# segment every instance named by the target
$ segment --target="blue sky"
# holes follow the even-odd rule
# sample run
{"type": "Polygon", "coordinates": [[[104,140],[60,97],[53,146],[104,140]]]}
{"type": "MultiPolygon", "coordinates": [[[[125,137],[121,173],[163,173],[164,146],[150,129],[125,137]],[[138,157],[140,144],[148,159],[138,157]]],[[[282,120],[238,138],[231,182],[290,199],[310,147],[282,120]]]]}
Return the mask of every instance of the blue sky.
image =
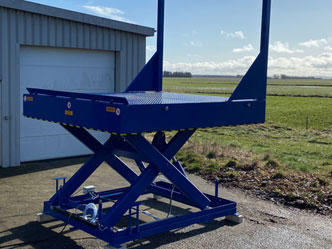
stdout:
{"type": "MultiPolygon", "coordinates": [[[[190,71],[195,74],[244,74],[259,51],[259,42],[261,10],[262,0],[166,0],[165,33],[165,50],[164,63],[165,69],[174,71],[179,70],[190,71]]],[[[332,77],[332,0],[272,0],[272,9],[269,75],[279,74],[332,77]]],[[[156,27],[156,16],[157,0],[32,0],[36,2],[72,10],[152,27],[156,27]]],[[[147,42],[147,59],[153,54],[155,47],[155,38],[149,38],[147,42]]]]}

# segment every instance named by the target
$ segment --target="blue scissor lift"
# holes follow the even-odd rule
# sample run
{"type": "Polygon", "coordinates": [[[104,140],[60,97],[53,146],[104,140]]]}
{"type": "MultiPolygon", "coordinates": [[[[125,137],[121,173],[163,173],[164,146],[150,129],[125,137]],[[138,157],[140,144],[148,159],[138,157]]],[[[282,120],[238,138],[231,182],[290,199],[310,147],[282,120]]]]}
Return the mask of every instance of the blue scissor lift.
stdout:
{"type": "Polygon", "coordinates": [[[158,0],[158,28],[157,51],[129,86],[124,93],[87,94],[28,88],[29,94],[24,94],[24,115],[29,118],[58,123],[86,146],[95,153],[66,183],[64,178],[56,178],[57,187],[56,192],[44,205],[43,213],[58,219],[99,238],[115,246],[140,238],[201,222],[205,222],[218,217],[237,215],[235,202],[218,197],[217,190],[215,195],[204,194],[189,180],[180,162],[175,159],[176,154],[198,128],[260,123],[265,122],[266,90],[271,0],[263,0],[263,8],[260,53],[233,93],[229,98],[223,97],[171,93],[162,92],[164,11],[164,0],[158,0]],[[198,211],[156,220],[152,222],[131,224],[131,216],[135,215],[138,222],[141,203],[136,201],[139,197],[148,194],[153,194],[195,207],[198,211]],[[87,187],[83,195],[77,196],[73,194],[103,162],[107,163],[129,183],[129,187],[98,192],[92,187],[87,187]],[[103,145],[87,131],[89,129],[110,133],[109,138],[103,145]],[[140,169],[140,174],[130,168],[120,157],[132,158],[140,169]],[[128,212],[130,221],[125,229],[117,229],[117,224],[128,212]],[[164,131],[178,131],[167,144],[164,131]],[[155,132],[153,141],[149,142],[143,134],[149,132],[155,132]],[[161,172],[169,181],[154,181],[161,172]],[[109,202],[114,203],[107,211],[102,207],[109,202]],[[75,212],[80,209],[85,215],[75,212]],[[58,182],[63,179],[62,187],[58,182]]]}

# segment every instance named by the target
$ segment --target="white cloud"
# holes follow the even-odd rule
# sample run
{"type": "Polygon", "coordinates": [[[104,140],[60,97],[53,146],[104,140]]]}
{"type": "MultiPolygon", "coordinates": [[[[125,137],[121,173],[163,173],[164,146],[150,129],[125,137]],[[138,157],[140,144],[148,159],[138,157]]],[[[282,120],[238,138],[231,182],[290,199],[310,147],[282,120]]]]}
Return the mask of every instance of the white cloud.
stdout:
{"type": "Polygon", "coordinates": [[[328,46],[324,47],[324,49],[328,51],[332,51],[332,46],[328,46]]]}
{"type": "Polygon", "coordinates": [[[286,53],[291,54],[298,53],[302,53],[305,51],[298,49],[290,49],[289,44],[287,43],[283,43],[279,41],[277,41],[272,44],[270,44],[270,49],[275,52],[280,53],[286,53]]]}
{"type": "Polygon", "coordinates": [[[318,40],[311,40],[304,42],[299,43],[300,46],[303,46],[309,48],[318,48],[324,45],[327,45],[329,43],[328,40],[329,39],[320,39],[318,40]]]}
{"type": "Polygon", "coordinates": [[[332,53],[325,53],[315,56],[306,56],[301,58],[297,57],[292,57],[288,58],[284,57],[275,58],[271,57],[269,59],[269,68],[270,74],[285,74],[289,75],[312,76],[325,76],[332,77],[332,53]]]}
{"type": "Polygon", "coordinates": [[[203,43],[201,41],[195,40],[196,41],[192,40],[194,41],[186,42],[183,44],[186,46],[199,47],[203,47],[203,43]]]}
{"type": "Polygon", "coordinates": [[[220,34],[223,36],[227,38],[233,38],[246,39],[245,35],[244,35],[243,31],[237,31],[232,33],[228,33],[222,30],[221,29],[220,34]]]}
{"type": "MultiPolygon", "coordinates": [[[[323,76],[332,77],[332,53],[324,53],[316,56],[294,57],[269,57],[269,75],[280,74],[284,74],[298,76],[323,76]]],[[[245,56],[235,60],[229,60],[222,62],[207,62],[185,63],[171,63],[167,61],[164,61],[165,70],[176,71],[189,71],[195,74],[208,74],[212,75],[215,74],[228,75],[244,74],[248,69],[256,57],[250,56],[245,56]]]]}
{"type": "Polygon", "coordinates": [[[147,45],[146,47],[146,51],[151,52],[155,52],[156,50],[156,46],[154,45],[147,45]]]}
{"type": "Polygon", "coordinates": [[[199,41],[191,41],[189,44],[194,47],[201,47],[204,45],[199,41]]]}
{"type": "Polygon", "coordinates": [[[187,54],[186,56],[190,58],[200,58],[202,57],[198,54],[187,54]]]}
{"type": "Polygon", "coordinates": [[[207,62],[185,63],[171,63],[167,61],[164,61],[164,66],[165,70],[174,71],[188,71],[192,72],[196,74],[241,74],[245,72],[249,67],[252,63],[256,57],[250,56],[246,56],[239,59],[234,60],[230,60],[222,62],[207,62]]]}
{"type": "Polygon", "coordinates": [[[109,18],[115,20],[126,22],[132,22],[121,15],[123,15],[126,13],[118,9],[109,7],[101,6],[83,5],[85,6],[81,6],[93,13],[103,17],[109,18]]]}
{"type": "Polygon", "coordinates": [[[242,52],[246,52],[254,50],[254,46],[253,48],[252,44],[247,44],[249,45],[246,45],[241,48],[236,48],[232,50],[233,52],[238,53],[242,52]]]}

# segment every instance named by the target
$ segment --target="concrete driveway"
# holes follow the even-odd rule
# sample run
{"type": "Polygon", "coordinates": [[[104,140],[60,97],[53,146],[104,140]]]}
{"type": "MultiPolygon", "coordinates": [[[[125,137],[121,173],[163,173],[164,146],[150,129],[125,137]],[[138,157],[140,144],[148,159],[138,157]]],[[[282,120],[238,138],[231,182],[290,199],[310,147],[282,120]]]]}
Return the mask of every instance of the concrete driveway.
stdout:
{"type": "MultiPolygon", "coordinates": [[[[238,202],[239,211],[245,218],[244,224],[236,225],[231,222],[220,219],[216,220],[209,224],[199,224],[154,236],[149,238],[129,243],[128,248],[257,248],[332,248],[332,218],[281,206],[246,195],[243,191],[220,187],[219,191],[221,196],[238,202]]],[[[41,224],[36,222],[36,215],[42,208],[43,201],[48,199],[54,192],[55,187],[51,178],[57,176],[71,176],[87,158],[73,158],[68,159],[31,163],[26,164],[18,168],[0,169],[0,248],[94,248],[103,248],[106,243],[80,231],[73,231],[67,226],[63,233],[59,234],[65,225],[61,222],[57,221],[41,224]]],[[[126,182],[104,163],[88,181],[87,185],[91,184],[97,186],[97,190],[102,190],[127,186],[126,182]]],[[[203,192],[214,193],[214,186],[200,178],[192,175],[191,179],[203,192]]],[[[150,195],[146,201],[157,207],[157,213],[162,216],[168,209],[168,200],[162,199],[157,202],[153,201],[150,195]]],[[[180,213],[184,207],[173,207],[173,214],[180,213]]]]}

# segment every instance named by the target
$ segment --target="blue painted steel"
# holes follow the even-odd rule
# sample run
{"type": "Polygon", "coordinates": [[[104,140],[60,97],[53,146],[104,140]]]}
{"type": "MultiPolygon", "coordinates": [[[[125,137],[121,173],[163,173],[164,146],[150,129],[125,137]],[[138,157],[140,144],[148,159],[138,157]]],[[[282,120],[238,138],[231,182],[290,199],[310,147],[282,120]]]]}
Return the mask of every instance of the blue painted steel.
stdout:
{"type": "MultiPolygon", "coordinates": [[[[267,75],[268,65],[269,36],[270,30],[270,22],[271,4],[271,0],[263,0],[262,22],[261,33],[261,39],[260,52],[258,56],[233,93],[229,100],[230,101],[238,100],[243,99],[250,99],[265,100],[266,98],[267,75]]],[[[265,110],[264,113],[265,116],[265,110]]]]}
{"type": "MultiPolygon", "coordinates": [[[[225,98],[217,97],[202,96],[161,93],[169,97],[163,99],[162,104],[148,104],[151,103],[156,103],[157,97],[150,98],[151,94],[146,92],[147,97],[141,100],[140,96],[145,94],[140,93],[136,95],[141,104],[136,103],[125,105],[121,104],[109,103],[105,101],[91,101],[73,98],[55,97],[51,95],[25,95],[25,99],[33,99],[33,101],[28,101],[24,102],[24,115],[28,117],[84,127],[108,132],[122,134],[182,129],[220,126],[259,123],[264,122],[265,114],[265,100],[225,101],[225,98]],[[72,105],[68,110],[68,103],[72,105]],[[115,112],[109,112],[110,109],[115,112]],[[69,110],[71,115],[67,114],[69,110]]],[[[126,99],[131,102],[131,96],[126,99]]]]}
{"type": "Polygon", "coordinates": [[[218,197],[219,195],[219,181],[217,178],[215,181],[215,197],[219,198],[218,197]]]}
{"type": "MultiPolygon", "coordinates": [[[[173,158],[174,154],[170,157],[168,156],[167,149],[162,154],[154,147],[142,136],[135,136],[129,135],[125,137],[138,151],[144,154],[149,157],[153,166],[156,167],[190,199],[194,201],[202,210],[208,207],[211,201],[203,194],[191,183],[189,179],[185,178],[181,172],[166,158],[173,158]]],[[[183,144],[188,140],[186,139],[179,142],[183,144]]],[[[194,133],[189,131],[189,135],[194,133]]]]}
{"type": "Polygon", "coordinates": [[[58,123],[85,145],[94,153],[86,163],[66,182],[59,189],[58,182],[61,178],[56,178],[57,185],[56,192],[50,200],[45,202],[43,212],[91,234],[113,245],[118,245],[129,241],[193,224],[236,213],[236,203],[218,197],[218,180],[215,185],[215,196],[203,193],[189,181],[181,164],[174,156],[178,152],[198,128],[241,124],[260,123],[265,121],[266,87],[271,0],[263,0],[261,43],[260,53],[230,98],[170,93],[162,92],[164,16],[165,0],[158,0],[158,28],[157,51],[124,93],[112,93],[84,94],[28,88],[29,94],[24,95],[24,116],[58,123]],[[201,209],[201,211],[141,224],[139,220],[139,203],[135,203],[140,196],[151,193],[162,196],[201,209]],[[129,187],[76,196],[71,196],[104,161],[126,180],[130,183],[129,187]],[[86,220],[71,209],[84,211],[86,204],[98,204],[98,218],[94,224],[86,220]],[[86,130],[91,129],[110,133],[110,139],[103,145],[86,130]],[[122,231],[113,229],[129,209],[130,214],[128,227],[122,231]],[[141,172],[139,176],[123,161],[119,159],[120,155],[135,160],[141,172]],[[178,130],[177,134],[166,144],[164,130],[178,130]],[[152,143],[145,139],[141,132],[157,131],[152,143]],[[134,229],[131,223],[131,209],[136,207],[136,225],[134,229]],[[154,182],[159,173],[164,174],[172,183],[160,181],[154,182]],[[115,202],[104,214],[103,207],[106,202],[115,202]]]}
{"type": "Polygon", "coordinates": [[[165,0],[158,0],[158,13],[157,36],[157,50],[149,61],[139,73],[126,90],[126,92],[147,91],[155,91],[159,92],[162,91],[163,62],[163,53],[164,31],[164,16],[165,0]]]}
{"type": "Polygon", "coordinates": [[[65,184],[66,180],[67,177],[63,176],[65,177],[56,177],[51,179],[54,180],[56,183],[56,193],[59,189],[59,181],[62,180],[63,180],[63,186],[65,184]]]}
{"type": "MultiPolygon", "coordinates": [[[[221,217],[236,213],[236,203],[220,198],[213,201],[219,205],[213,208],[197,212],[179,216],[172,217],[170,218],[143,224],[139,226],[139,232],[130,234],[128,229],[119,232],[115,232],[110,229],[109,228],[103,231],[96,226],[89,223],[85,222],[74,214],[70,215],[70,213],[58,209],[52,206],[47,202],[45,202],[44,209],[44,213],[48,214],[71,225],[88,233],[113,245],[118,245],[133,240],[146,237],[163,232],[197,223],[203,222],[207,220],[211,220],[218,217],[221,217]]],[[[214,197],[207,194],[206,195],[210,198],[214,197]]]]}
{"type": "MultiPolygon", "coordinates": [[[[117,224],[126,211],[130,208],[131,203],[135,202],[139,196],[143,194],[146,189],[151,185],[153,181],[162,170],[164,174],[165,170],[161,169],[159,165],[154,165],[152,162],[143,172],[131,186],[126,193],[115,204],[105,215],[101,221],[104,224],[106,224],[112,227],[117,224]]],[[[178,132],[178,134],[172,138],[167,147],[162,152],[164,158],[171,159],[186,142],[190,137],[193,133],[191,130],[187,132],[178,132]]],[[[130,143],[134,143],[134,146],[136,149],[141,146],[150,147],[140,135],[136,135],[130,137],[129,139],[130,143]],[[137,137],[138,141],[134,139],[137,137]]],[[[200,193],[192,184],[193,191],[196,193],[200,194],[200,193]]],[[[184,182],[188,185],[188,180],[182,176],[184,182]]],[[[206,204],[203,199],[203,204],[198,205],[204,205],[205,208],[206,204]]],[[[196,197],[193,198],[196,200],[196,197]]],[[[186,190],[183,192],[187,192],[186,190]]],[[[147,156],[150,157],[150,155],[147,156]]]]}
{"type": "MultiPolygon", "coordinates": [[[[111,142],[112,146],[113,144],[113,148],[112,148],[115,153],[108,153],[104,160],[108,165],[112,165],[111,167],[125,179],[130,183],[134,181],[137,177],[136,173],[131,169],[124,163],[123,163],[119,157],[117,156],[115,148],[118,147],[118,144],[114,142],[114,137],[110,138],[111,142]]],[[[91,150],[96,153],[97,151],[101,150],[102,146],[102,144],[88,132],[85,130],[81,128],[77,128],[69,126],[63,126],[64,128],[91,150]]]]}

